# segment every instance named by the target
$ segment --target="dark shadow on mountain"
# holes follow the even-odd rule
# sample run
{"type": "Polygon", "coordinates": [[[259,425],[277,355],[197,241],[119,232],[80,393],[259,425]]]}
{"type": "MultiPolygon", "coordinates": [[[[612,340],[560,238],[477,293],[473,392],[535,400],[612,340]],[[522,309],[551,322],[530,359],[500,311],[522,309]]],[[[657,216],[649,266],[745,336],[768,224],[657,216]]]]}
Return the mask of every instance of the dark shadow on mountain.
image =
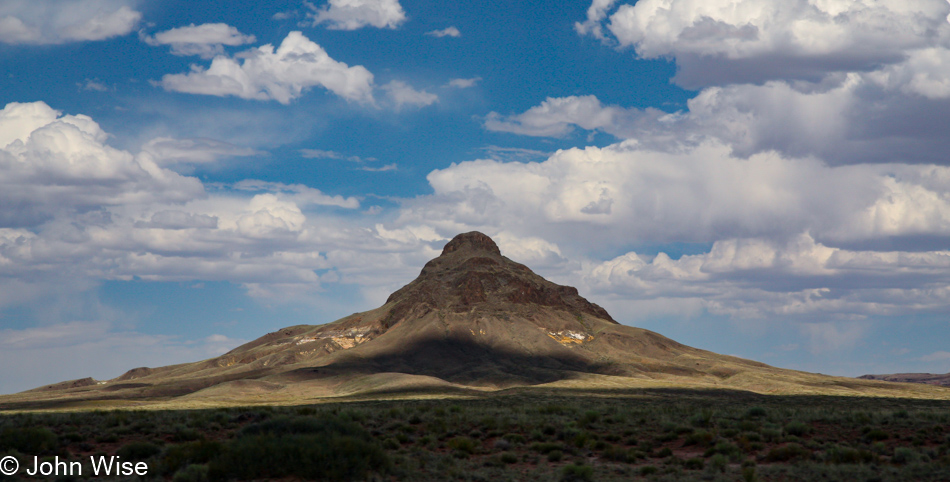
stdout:
{"type": "Polygon", "coordinates": [[[329,376],[392,372],[435,377],[449,382],[475,386],[482,385],[506,386],[543,384],[574,377],[579,373],[622,374],[604,364],[591,364],[579,356],[565,355],[534,355],[526,353],[500,349],[465,340],[451,339],[431,339],[418,341],[403,347],[397,352],[366,358],[354,356],[346,357],[327,366],[297,370],[297,374],[321,378],[329,376]]]}

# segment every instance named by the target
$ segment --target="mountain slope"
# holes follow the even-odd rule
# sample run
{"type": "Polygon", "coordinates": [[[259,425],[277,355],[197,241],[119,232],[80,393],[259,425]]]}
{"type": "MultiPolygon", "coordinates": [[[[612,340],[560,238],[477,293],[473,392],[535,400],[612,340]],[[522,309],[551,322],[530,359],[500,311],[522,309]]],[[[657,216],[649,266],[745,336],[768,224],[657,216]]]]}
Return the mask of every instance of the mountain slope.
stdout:
{"type": "Polygon", "coordinates": [[[916,383],[940,386],[950,387],[950,373],[946,374],[914,373],[898,373],[894,374],[875,375],[871,374],[857,377],[861,379],[872,380],[879,380],[892,382],[909,383],[916,383]]]}
{"type": "Polygon", "coordinates": [[[0,398],[0,407],[81,403],[93,400],[110,400],[116,404],[212,405],[230,403],[301,403],[323,398],[385,392],[466,393],[523,386],[586,388],[689,387],[744,389],[761,393],[869,395],[948,398],[950,389],[832,377],[775,368],[764,364],[688,347],[650,331],[618,324],[604,309],[580,296],[576,289],[547,281],[526,267],[503,256],[489,236],[475,232],[458,235],[445,246],[441,255],[427,263],[417,278],[391,295],[383,306],[324,325],[296,325],[266,335],[213,359],[159,368],[136,368],[113,380],[66,382],[0,398]]]}

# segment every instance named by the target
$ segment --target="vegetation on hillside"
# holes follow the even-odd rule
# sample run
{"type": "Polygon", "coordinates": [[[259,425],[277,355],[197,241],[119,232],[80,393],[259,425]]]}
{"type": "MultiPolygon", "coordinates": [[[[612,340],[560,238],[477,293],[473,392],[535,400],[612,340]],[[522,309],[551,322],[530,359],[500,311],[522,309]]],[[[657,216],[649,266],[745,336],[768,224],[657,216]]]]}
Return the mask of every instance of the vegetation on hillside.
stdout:
{"type": "Polygon", "coordinates": [[[665,391],[630,392],[624,396],[566,395],[561,392],[519,392],[476,399],[367,401],[294,407],[233,408],[189,411],[116,411],[8,414],[0,416],[0,456],[17,455],[25,465],[35,455],[51,460],[55,456],[87,461],[90,454],[116,454],[126,460],[145,461],[150,468],[148,479],[186,481],[284,478],[288,480],[458,480],[481,481],[514,480],[949,480],[950,473],[950,402],[842,397],[771,397],[728,392],[665,391]]]}

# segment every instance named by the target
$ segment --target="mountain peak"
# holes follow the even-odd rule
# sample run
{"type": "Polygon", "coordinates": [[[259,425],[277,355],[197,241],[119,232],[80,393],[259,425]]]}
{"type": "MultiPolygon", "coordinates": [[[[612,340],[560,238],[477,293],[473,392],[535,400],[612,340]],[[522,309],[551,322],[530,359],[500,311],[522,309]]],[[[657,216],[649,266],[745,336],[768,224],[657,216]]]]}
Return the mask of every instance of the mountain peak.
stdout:
{"type": "Polygon", "coordinates": [[[575,288],[555,284],[534,273],[526,266],[504,257],[495,242],[487,235],[474,231],[455,236],[444,248],[441,256],[429,261],[423,268],[418,278],[392,294],[387,300],[387,304],[393,303],[391,315],[386,323],[387,327],[409,317],[417,317],[426,312],[441,310],[455,313],[474,312],[498,314],[529,310],[533,307],[546,307],[579,316],[585,314],[616,323],[603,308],[581,297],[575,288]]]}
{"type": "Polygon", "coordinates": [[[444,247],[442,254],[444,256],[450,253],[460,251],[485,252],[497,255],[501,255],[500,250],[495,242],[489,236],[477,231],[471,231],[473,232],[463,233],[456,236],[448,243],[444,247]]]}

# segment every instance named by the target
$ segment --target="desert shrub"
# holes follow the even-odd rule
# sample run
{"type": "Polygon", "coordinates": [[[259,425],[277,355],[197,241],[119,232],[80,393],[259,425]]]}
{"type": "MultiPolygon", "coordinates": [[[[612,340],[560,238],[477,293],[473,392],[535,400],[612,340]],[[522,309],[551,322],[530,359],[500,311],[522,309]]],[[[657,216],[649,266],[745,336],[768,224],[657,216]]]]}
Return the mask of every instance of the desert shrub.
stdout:
{"type": "Polygon", "coordinates": [[[328,433],[353,436],[362,436],[367,434],[359,424],[331,416],[325,415],[321,417],[289,417],[285,416],[273,418],[262,422],[249,425],[240,430],[238,434],[239,438],[248,436],[261,435],[321,434],[328,433]]]}
{"type": "Polygon", "coordinates": [[[604,458],[615,461],[620,462],[629,462],[628,451],[624,448],[620,446],[613,445],[609,445],[603,450],[602,454],[604,458]]]}
{"type": "Polygon", "coordinates": [[[572,442],[576,447],[581,448],[585,447],[592,437],[589,432],[584,431],[579,433],[574,436],[572,442]]]}
{"type": "Polygon", "coordinates": [[[117,443],[119,439],[118,435],[115,432],[109,431],[98,435],[95,439],[97,443],[117,443]]]}
{"type": "Polygon", "coordinates": [[[143,461],[162,452],[162,448],[155,444],[149,442],[137,441],[125,445],[116,451],[116,455],[126,460],[137,461],[143,461]]]}
{"type": "Polygon", "coordinates": [[[639,459],[644,459],[648,456],[646,453],[640,450],[633,448],[627,449],[627,460],[632,463],[639,459]]]}
{"type": "Polygon", "coordinates": [[[161,472],[167,475],[176,473],[190,465],[197,465],[206,464],[214,458],[219,455],[223,447],[221,443],[214,441],[198,441],[187,443],[174,445],[167,447],[161,461],[161,472]]]}
{"type": "Polygon", "coordinates": [[[562,470],[562,475],[560,480],[564,482],[577,482],[593,480],[593,470],[592,466],[571,464],[565,466],[562,470]]]}
{"type": "Polygon", "coordinates": [[[506,453],[501,454],[501,461],[506,464],[513,464],[517,462],[518,461],[518,457],[514,454],[506,452],[506,453]]]}
{"type": "Polygon", "coordinates": [[[680,425],[680,426],[675,427],[674,432],[680,435],[687,434],[694,432],[695,430],[693,427],[680,425]]]}
{"type": "Polygon", "coordinates": [[[897,447],[892,458],[892,462],[899,465],[903,465],[915,462],[919,459],[919,454],[914,450],[908,447],[897,447]]]}
{"type": "Polygon", "coordinates": [[[654,466],[644,466],[640,468],[639,472],[641,476],[648,476],[657,473],[658,469],[654,466]]]}
{"type": "Polygon", "coordinates": [[[761,431],[762,437],[767,441],[772,442],[776,442],[781,441],[782,437],[781,431],[773,428],[766,428],[761,431]]]}
{"type": "Polygon", "coordinates": [[[312,416],[316,414],[317,412],[316,408],[312,407],[301,407],[296,410],[297,415],[304,416],[312,416]]]}
{"type": "Polygon", "coordinates": [[[573,410],[560,404],[547,404],[540,407],[538,411],[542,414],[549,415],[559,415],[569,413],[573,410]]]}
{"type": "Polygon", "coordinates": [[[15,450],[30,455],[40,455],[47,454],[55,450],[59,445],[57,436],[50,429],[43,427],[25,427],[19,428],[7,427],[0,434],[0,450],[15,450]]]}
{"type": "Polygon", "coordinates": [[[493,443],[493,449],[503,451],[509,450],[512,445],[508,440],[502,439],[496,439],[493,443]]]}
{"type": "Polygon", "coordinates": [[[175,428],[174,432],[172,433],[171,440],[174,442],[189,442],[198,440],[203,438],[203,436],[197,429],[179,426],[175,428]]]}
{"type": "Polygon", "coordinates": [[[207,482],[209,470],[207,465],[202,465],[192,464],[176,472],[172,479],[173,482],[207,482]]]}
{"type": "Polygon", "coordinates": [[[787,423],[784,429],[787,434],[800,437],[810,432],[811,431],[811,427],[803,422],[797,420],[787,423]]]}
{"type": "Polygon", "coordinates": [[[120,411],[113,411],[104,421],[104,425],[108,427],[116,427],[122,425],[127,424],[129,420],[129,413],[120,411]]]}
{"type": "Polygon", "coordinates": [[[226,443],[221,453],[209,462],[209,477],[213,480],[224,480],[237,477],[244,479],[295,477],[317,480],[342,480],[365,479],[371,473],[380,473],[388,471],[390,462],[384,451],[361,426],[355,423],[334,417],[325,416],[318,418],[296,418],[281,417],[245,427],[236,438],[226,443]]]}
{"type": "Polygon", "coordinates": [[[212,479],[221,480],[235,477],[246,478],[276,478],[292,476],[318,480],[348,480],[365,478],[369,472],[384,470],[388,465],[388,460],[382,448],[368,440],[345,435],[327,434],[305,434],[280,436],[268,434],[242,437],[228,443],[221,455],[213,460],[209,466],[209,474],[212,479]]]}
{"type": "Polygon", "coordinates": [[[698,457],[694,457],[684,461],[684,468],[692,470],[699,470],[704,468],[705,464],[705,460],[698,457]]]}
{"type": "Polygon", "coordinates": [[[564,447],[560,444],[547,442],[538,442],[531,444],[530,449],[539,453],[546,454],[554,450],[560,450],[564,447]]]}
{"type": "Polygon", "coordinates": [[[711,445],[714,439],[713,434],[707,431],[703,430],[698,430],[687,436],[684,441],[684,445],[695,445],[706,446],[711,445]]]}
{"type": "Polygon", "coordinates": [[[765,458],[768,462],[785,462],[800,459],[804,459],[810,456],[810,452],[799,444],[795,443],[791,443],[784,446],[772,448],[768,453],[765,458]]]}
{"type": "Polygon", "coordinates": [[[848,447],[835,446],[827,451],[825,459],[828,463],[837,464],[846,464],[869,463],[875,461],[875,456],[871,452],[848,447]]]}
{"type": "Polygon", "coordinates": [[[712,416],[711,412],[707,410],[700,411],[701,412],[690,417],[690,423],[695,427],[709,427],[711,424],[712,416]]]}
{"type": "Polygon", "coordinates": [[[744,432],[739,436],[739,440],[747,442],[758,442],[762,441],[762,437],[759,433],[755,432],[744,432]]]}
{"type": "Polygon", "coordinates": [[[757,407],[752,407],[748,409],[745,415],[745,418],[752,419],[761,418],[766,416],[767,412],[765,408],[756,406],[757,407]]]}
{"type": "Polygon", "coordinates": [[[477,442],[469,437],[455,437],[447,443],[448,447],[458,452],[464,453],[469,455],[474,454],[477,450],[477,442]]]}
{"type": "Polygon", "coordinates": [[[503,439],[511,443],[516,444],[524,444],[527,440],[524,435],[515,433],[508,433],[503,436],[503,439]]]}
{"type": "Polygon", "coordinates": [[[563,458],[563,452],[560,450],[553,450],[547,453],[547,460],[551,462],[557,462],[562,460],[563,458]]]}
{"type": "Polygon", "coordinates": [[[729,442],[721,441],[707,451],[706,456],[711,456],[717,454],[732,458],[737,458],[741,453],[740,449],[735,445],[729,442]]]}
{"type": "Polygon", "coordinates": [[[591,410],[585,412],[581,418],[579,422],[583,425],[590,425],[595,423],[599,421],[601,415],[596,411],[591,410]]]}
{"type": "Polygon", "coordinates": [[[749,420],[743,420],[738,423],[738,428],[743,431],[753,432],[757,432],[760,428],[760,424],[758,422],[749,420]]]}
{"type": "Polygon", "coordinates": [[[724,472],[727,465],[728,465],[728,461],[727,457],[722,454],[716,454],[709,459],[709,466],[712,471],[724,472]]]}
{"type": "Polygon", "coordinates": [[[664,447],[664,448],[660,450],[657,454],[657,457],[662,458],[664,458],[672,456],[673,454],[672,450],[668,447],[664,447]]]}
{"type": "Polygon", "coordinates": [[[482,430],[489,431],[494,430],[498,428],[498,421],[496,417],[483,417],[478,421],[479,426],[482,430]]]}
{"type": "Polygon", "coordinates": [[[873,418],[870,413],[863,412],[860,412],[852,414],[852,420],[857,423],[862,424],[869,424],[873,422],[873,418]]]}

